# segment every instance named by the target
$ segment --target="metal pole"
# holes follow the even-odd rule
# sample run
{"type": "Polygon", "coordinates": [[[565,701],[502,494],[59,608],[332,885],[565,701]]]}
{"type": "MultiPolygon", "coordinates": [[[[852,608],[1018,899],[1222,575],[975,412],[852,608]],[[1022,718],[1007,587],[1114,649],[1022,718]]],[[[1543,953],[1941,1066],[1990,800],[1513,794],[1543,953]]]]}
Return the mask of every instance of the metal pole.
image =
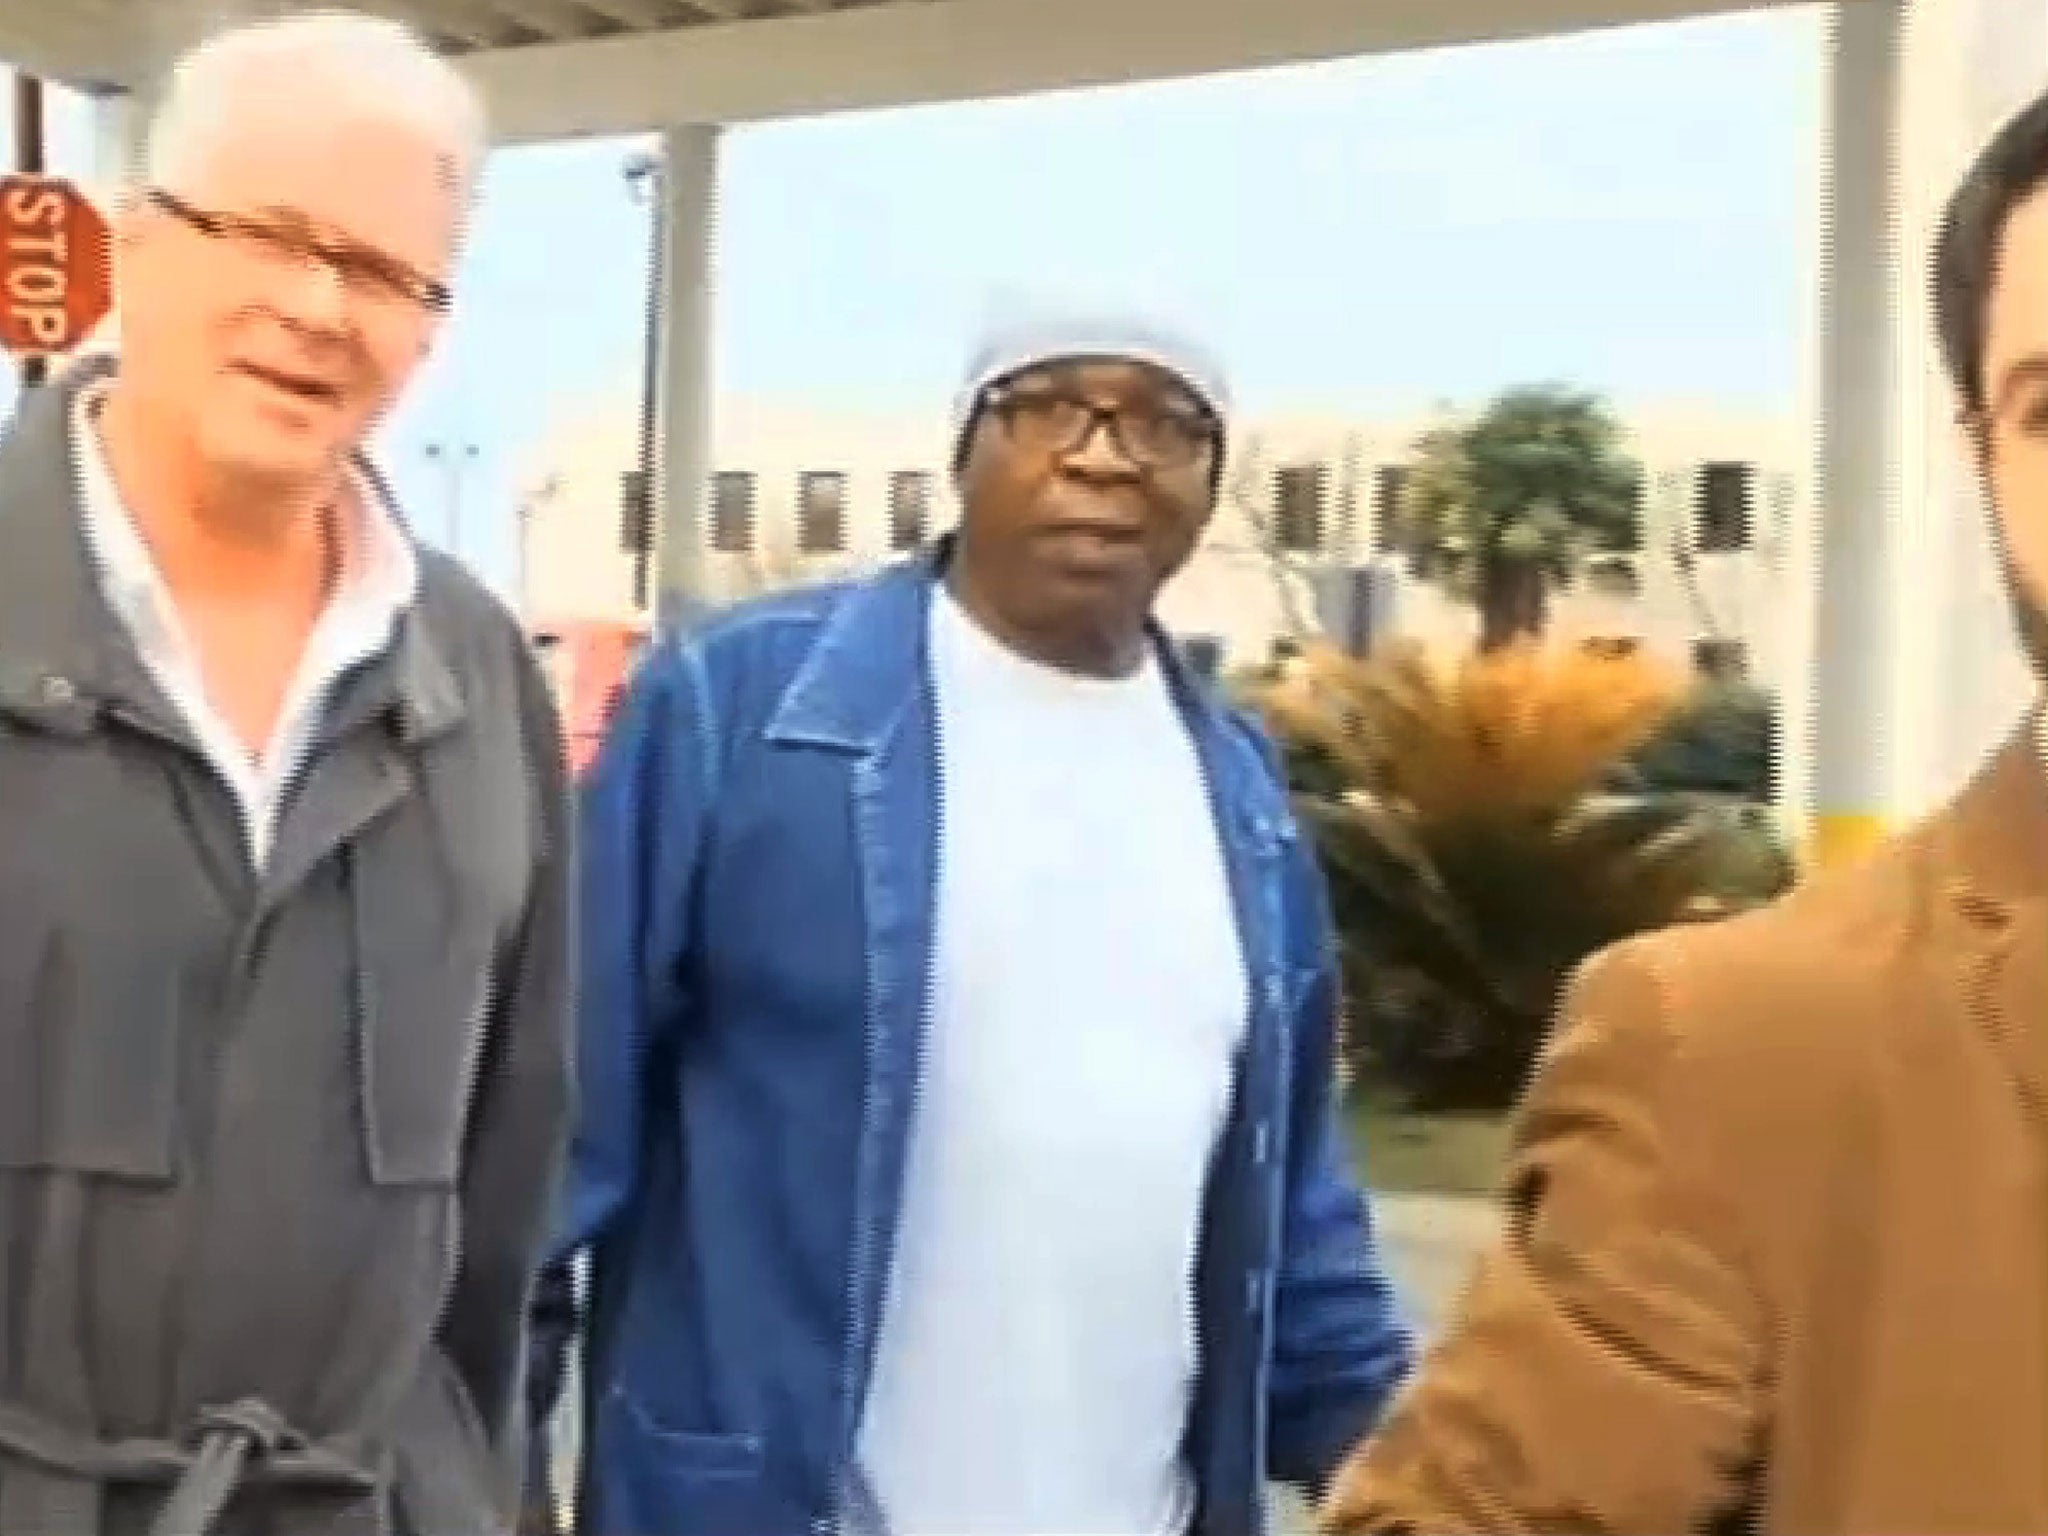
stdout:
{"type": "MultiPolygon", "coordinates": [[[[439,441],[431,441],[424,446],[424,456],[443,471],[445,477],[449,458],[443,443],[439,441]]],[[[455,530],[453,526],[453,512],[452,507],[444,515],[444,522],[448,531],[447,535],[452,553],[455,542],[455,530]]]]}
{"type": "Polygon", "coordinates": [[[533,617],[529,593],[530,550],[532,503],[523,497],[515,508],[516,531],[515,576],[516,610],[523,622],[530,626],[533,617]]]}
{"type": "MultiPolygon", "coordinates": [[[[14,129],[17,169],[21,174],[40,175],[45,170],[43,90],[42,81],[35,76],[17,70],[14,80],[14,129]]],[[[37,355],[22,359],[21,370],[24,389],[41,385],[47,377],[47,360],[37,355]]]]}
{"type": "Polygon", "coordinates": [[[451,548],[459,557],[462,553],[463,537],[462,508],[463,473],[461,457],[451,457],[449,468],[450,483],[449,494],[450,511],[449,516],[451,548]]]}
{"type": "Polygon", "coordinates": [[[454,483],[451,502],[452,541],[460,554],[464,536],[463,501],[467,472],[480,458],[480,447],[474,443],[464,443],[459,459],[453,467],[454,483]]]}
{"type": "Polygon", "coordinates": [[[445,442],[437,440],[425,445],[425,456],[442,467],[446,480],[448,544],[449,552],[460,557],[462,553],[462,500],[464,465],[477,461],[480,451],[478,445],[471,443],[445,442]]]}
{"type": "Polygon", "coordinates": [[[687,626],[698,618],[709,600],[705,554],[713,459],[712,371],[718,151],[720,128],[710,124],[672,126],[662,133],[663,238],[661,357],[657,469],[662,481],[652,567],[656,606],[665,627],[687,626]]]}
{"type": "Polygon", "coordinates": [[[643,331],[643,366],[636,449],[639,493],[648,516],[640,548],[634,550],[632,572],[634,605],[644,610],[648,605],[654,530],[652,513],[657,495],[654,477],[659,395],[661,305],[665,284],[665,228],[666,206],[662,161],[658,155],[642,155],[629,162],[624,173],[635,193],[647,192],[650,210],[649,259],[643,331]]]}

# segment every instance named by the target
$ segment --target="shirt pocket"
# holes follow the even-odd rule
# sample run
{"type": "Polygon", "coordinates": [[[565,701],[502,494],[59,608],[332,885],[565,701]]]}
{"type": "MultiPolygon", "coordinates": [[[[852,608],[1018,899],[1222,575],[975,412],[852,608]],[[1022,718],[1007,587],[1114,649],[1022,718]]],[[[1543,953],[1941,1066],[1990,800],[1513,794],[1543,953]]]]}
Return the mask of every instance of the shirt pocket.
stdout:
{"type": "Polygon", "coordinates": [[[26,902],[13,906],[0,928],[0,1170],[78,1173],[167,1184],[174,1176],[180,1010],[175,978],[157,974],[140,939],[95,941],[95,934],[55,922],[26,902]]]}
{"type": "Polygon", "coordinates": [[[601,1402],[592,1433],[591,1455],[600,1498],[594,1521],[605,1529],[645,1536],[759,1536],[763,1533],[801,1531],[811,1527],[803,1511],[792,1508],[769,1483],[764,1442],[756,1435],[676,1430],[643,1400],[617,1386],[601,1402]]]}
{"type": "Polygon", "coordinates": [[[194,936],[206,932],[207,906],[186,883],[169,821],[156,815],[155,778],[125,766],[91,739],[20,731],[0,717],[0,1169],[18,1172],[62,1172],[167,1184],[176,1169],[181,1037],[188,1025],[186,983],[194,936]]]}

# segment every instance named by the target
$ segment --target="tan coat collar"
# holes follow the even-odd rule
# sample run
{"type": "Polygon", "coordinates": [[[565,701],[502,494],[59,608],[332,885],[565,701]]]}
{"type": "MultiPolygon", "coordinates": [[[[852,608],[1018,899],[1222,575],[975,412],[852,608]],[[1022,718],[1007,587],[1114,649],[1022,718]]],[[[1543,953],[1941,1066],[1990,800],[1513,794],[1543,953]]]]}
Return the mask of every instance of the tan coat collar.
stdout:
{"type": "Polygon", "coordinates": [[[2048,1129],[2048,772],[2039,749],[2041,722],[2037,713],[1997,752],[1936,825],[1936,866],[1949,912],[1961,920],[1960,956],[1966,1000],[1972,1013],[2007,1053],[2022,1091],[2043,1127],[2048,1129]]]}

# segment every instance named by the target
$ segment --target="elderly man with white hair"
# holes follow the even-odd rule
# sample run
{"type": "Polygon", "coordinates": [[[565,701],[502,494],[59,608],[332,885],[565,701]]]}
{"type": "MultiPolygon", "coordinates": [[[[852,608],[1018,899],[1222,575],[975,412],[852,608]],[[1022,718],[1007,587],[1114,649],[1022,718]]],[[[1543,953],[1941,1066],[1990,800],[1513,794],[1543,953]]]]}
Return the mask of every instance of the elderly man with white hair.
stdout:
{"type": "Polygon", "coordinates": [[[1343,1152],[1331,1097],[1336,980],[1325,892],[1266,739],[1183,666],[1150,617],[1158,588],[1186,562],[1214,511],[1228,402],[1215,365],[1179,334],[1110,317],[1053,313],[998,327],[973,363],[959,402],[954,459],[962,523],[933,550],[869,580],[758,600],[657,651],[640,671],[589,781],[582,822],[581,1112],[564,1229],[543,1285],[534,1409],[551,1406],[563,1338],[582,1332],[588,1393],[578,1517],[587,1536],[1253,1536],[1268,1475],[1315,1487],[1371,1424],[1410,1354],[1343,1152]],[[577,1318],[568,1266],[589,1252],[588,1314],[577,1318]]]}
{"type": "Polygon", "coordinates": [[[360,445],[415,372],[438,328],[484,142],[479,110],[462,79],[403,29],[362,17],[324,15],[249,27],[204,44],[178,67],[150,139],[147,173],[117,220],[120,350],[30,394],[0,446],[0,1531],[9,1536],[482,1536],[511,1527],[522,1473],[521,1378],[529,1294],[566,1137],[570,922],[562,745],[543,679],[513,618],[452,562],[413,543],[360,445]]]}

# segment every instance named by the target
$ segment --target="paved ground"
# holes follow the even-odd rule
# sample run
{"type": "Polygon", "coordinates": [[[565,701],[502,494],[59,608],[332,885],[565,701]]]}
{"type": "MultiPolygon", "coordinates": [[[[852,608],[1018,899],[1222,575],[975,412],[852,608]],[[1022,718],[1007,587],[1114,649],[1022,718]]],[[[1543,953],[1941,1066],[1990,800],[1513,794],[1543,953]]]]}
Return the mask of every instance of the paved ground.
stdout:
{"type": "Polygon", "coordinates": [[[1456,1298],[1474,1256],[1497,1228],[1493,1202],[1465,1197],[1382,1194],[1374,1200],[1375,1219],[1386,1262],[1408,1302],[1418,1328],[1433,1332],[1456,1298]]]}
{"type": "MultiPolygon", "coordinates": [[[[1418,1330],[1425,1338],[1439,1327],[1455,1301],[1475,1253],[1494,1234],[1496,1219],[1491,1201],[1462,1197],[1381,1194],[1374,1199],[1374,1214],[1383,1255],[1418,1330]]],[[[1276,1491],[1273,1527],[1280,1536],[1302,1536],[1313,1528],[1301,1504],[1283,1491],[1276,1491]]]]}

